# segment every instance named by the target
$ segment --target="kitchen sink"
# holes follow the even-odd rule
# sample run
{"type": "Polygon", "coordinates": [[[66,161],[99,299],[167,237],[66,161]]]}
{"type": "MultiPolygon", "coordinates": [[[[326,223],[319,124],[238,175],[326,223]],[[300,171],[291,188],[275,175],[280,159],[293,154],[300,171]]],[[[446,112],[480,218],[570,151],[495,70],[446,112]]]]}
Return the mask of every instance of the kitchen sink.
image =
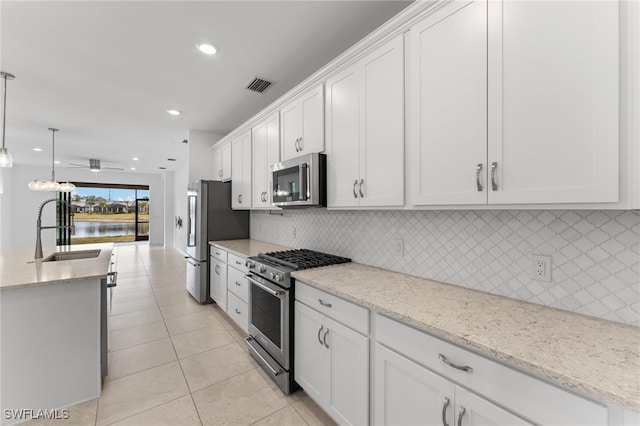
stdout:
{"type": "Polygon", "coordinates": [[[95,249],[93,250],[81,250],[75,251],[55,252],[43,259],[42,262],[49,262],[71,260],[93,258],[98,257],[102,249],[95,249]]]}

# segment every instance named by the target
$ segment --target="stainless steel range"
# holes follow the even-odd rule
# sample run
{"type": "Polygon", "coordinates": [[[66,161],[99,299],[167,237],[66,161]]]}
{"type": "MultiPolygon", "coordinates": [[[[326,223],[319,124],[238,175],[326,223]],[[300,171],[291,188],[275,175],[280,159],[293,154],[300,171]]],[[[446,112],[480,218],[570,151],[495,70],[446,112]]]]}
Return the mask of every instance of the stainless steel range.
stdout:
{"type": "Polygon", "coordinates": [[[350,262],[350,259],[310,250],[301,249],[268,253],[248,258],[246,264],[250,272],[246,277],[250,284],[249,323],[249,336],[246,340],[251,355],[271,377],[284,393],[288,394],[296,388],[293,372],[293,325],[294,279],[291,278],[291,272],[299,270],[350,262]]]}

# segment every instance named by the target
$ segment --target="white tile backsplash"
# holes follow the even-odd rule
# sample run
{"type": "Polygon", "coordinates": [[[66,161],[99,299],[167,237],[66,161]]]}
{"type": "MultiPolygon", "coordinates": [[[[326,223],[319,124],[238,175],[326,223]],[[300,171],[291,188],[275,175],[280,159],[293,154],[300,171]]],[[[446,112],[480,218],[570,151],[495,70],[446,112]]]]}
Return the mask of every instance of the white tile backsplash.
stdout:
{"type": "Polygon", "coordinates": [[[287,210],[283,215],[257,211],[251,213],[251,238],[293,247],[313,249],[349,257],[357,262],[593,316],[628,324],[640,326],[640,211],[329,211],[325,209],[287,210]],[[531,253],[552,256],[552,283],[535,281],[531,277],[531,253]],[[394,256],[394,239],[404,239],[404,256],[394,256]],[[290,230],[296,227],[295,238],[290,230]]]}

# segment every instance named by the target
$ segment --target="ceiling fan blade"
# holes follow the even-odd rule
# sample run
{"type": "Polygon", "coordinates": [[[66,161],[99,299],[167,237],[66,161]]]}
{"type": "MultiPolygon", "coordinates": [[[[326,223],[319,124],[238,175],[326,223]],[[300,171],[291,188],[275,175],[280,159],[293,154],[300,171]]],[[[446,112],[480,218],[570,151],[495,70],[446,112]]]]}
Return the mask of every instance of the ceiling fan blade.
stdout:
{"type": "Polygon", "coordinates": [[[73,163],[69,163],[69,166],[71,166],[83,168],[88,168],[88,166],[86,165],[82,165],[73,163]]]}
{"type": "Polygon", "coordinates": [[[101,169],[104,170],[124,170],[124,168],[112,167],[106,166],[102,166],[101,169]]]}

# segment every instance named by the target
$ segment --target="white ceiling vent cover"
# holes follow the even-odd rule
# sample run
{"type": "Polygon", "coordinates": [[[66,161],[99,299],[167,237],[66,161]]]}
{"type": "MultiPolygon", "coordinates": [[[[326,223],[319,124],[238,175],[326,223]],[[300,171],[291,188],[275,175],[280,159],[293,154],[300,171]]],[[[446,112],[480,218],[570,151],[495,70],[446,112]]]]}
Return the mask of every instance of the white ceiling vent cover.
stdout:
{"type": "Polygon", "coordinates": [[[246,89],[260,93],[264,92],[272,83],[268,81],[258,77],[255,77],[247,84],[246,89]]]}

